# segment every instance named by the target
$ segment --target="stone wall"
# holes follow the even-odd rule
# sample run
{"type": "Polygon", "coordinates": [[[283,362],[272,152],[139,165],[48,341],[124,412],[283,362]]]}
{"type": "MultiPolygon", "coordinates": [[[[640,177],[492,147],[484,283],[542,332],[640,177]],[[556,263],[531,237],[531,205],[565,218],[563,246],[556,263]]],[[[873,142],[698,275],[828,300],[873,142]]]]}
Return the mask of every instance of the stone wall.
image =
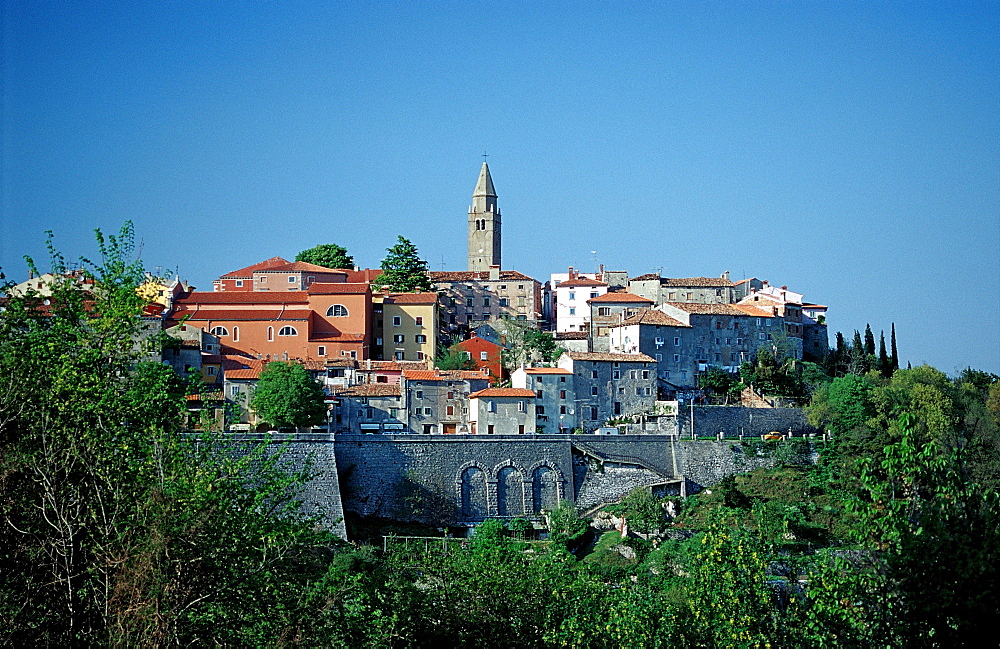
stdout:
{"type": "MultiPolygon", "coordinates": [[[[794,436],[799,437],[817,432],[805,419],[804,410],[797,408],[752,408],[717,406],[694,406],[694,428],[697,435],[702,436],[715,435],[722,431],[726,437],[737,438],[741,435],[748,437],[756,437],[774,431],[785,434],[791,429],[794,436]]],[[[678,416],[681,437],[691,437],[691,423],[690,408],[682,408],[678,416]]]]}

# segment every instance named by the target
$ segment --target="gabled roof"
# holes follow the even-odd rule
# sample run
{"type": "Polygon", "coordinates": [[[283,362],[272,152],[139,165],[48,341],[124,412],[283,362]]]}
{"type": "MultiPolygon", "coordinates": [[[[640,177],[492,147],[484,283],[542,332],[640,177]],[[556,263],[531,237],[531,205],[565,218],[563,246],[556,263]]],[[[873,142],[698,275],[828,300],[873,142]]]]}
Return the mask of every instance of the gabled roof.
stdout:
{"type": "Polygon", "coordinates": [[[588,303],[642,303],[651,304],[655,301],[627,292],[610,292],[603,295],[593,298],[587,300],[588,303]]]}
{"type": "Polygon", "coordinates": [[[572,374],[571,371],[564,368],[559,368],[539,367],[537,368],[524,368],[524,371],[529,374],[560,374],[558,375],[567,374],[572,374]]]}
{"type": "Polygon", "coordinates": [[[313,295],[362,294],[371,291],[368,283],[325,283],[317,282],[310,285],[307,290],[308,294],[313,295]]]}
{"type": "MultiPolygon", "coordinates": [[[[444,283],[449,282],[486,281],[490,281],[490,271],[429,271],[428,274],[432,282],[444,283]]],[[[521,272],[508,270],[507,271],[501,270],[499,273],[499,281],[537,281],[521,272]]]]}
{"type": "Polygon", "coordinates": [[[405,293],[391,294],[382,301],[385,303],[422,305],[432,305],[436,303],[438,299],[438,294],[434,292],[424,292],[422,293],[405,293]]]}
{"type": "Polygon", "coordinates": [[[747,315],[757,317],[775,317],[771,310],[767,310],[748,304],[735,304],[734,307],[747,315]]]}
{"type": "Polygon", "coordinates": [[[379,383],[366,383],[335,390],[336,396],[357,397],[396,396],[401,396],[401,387],[399,384],[379,383]]]}
{"type": "Polygon", "coordinates": [[[172,320],[178,320],[186,316],[187,321],[197,322],[206,321],[308,321],[313,312],[307,309],[289,309],[271,308],[269,309],[178,309],[173,315],[172,320]]]}
{"type": "Polygon", "coordinates": [[[677,320],[661,311],[655,310],[646,310],[624,320],[615,326],[648,325],[669,326],[690,328],[692,326],[677,320]]]}
{"type": "Polygon", "coordinates": [[[488,397],[534,398],[535,394],[532,390],[517,388],[488,388],[470,394],[469,399],[488,397]]]}
{"type": "Polygon", "coordinates": [[[736,308],[736,305],[724,304],[708,304],[692,303],[666,302],[669,306],[674,307],[680,310],[695,314],[719,315],[742,316],[747,314],[736,308]]]}
{"type": "Polygon", "coordinates": [[[306,262],[297,261],[291,262],[280,257],[273,257],[262,262],[222,275],[219,279],[228,279],[251,278],[255,272],[310,272],[341,273],[346,275],[346,271],[328,268],[306,262]]]}
{"type": "Polygon", "coordinates": [[[585,340],[589,338],[589,333],[585,331],[569,331],[565,332],[554,332],[554,336],[555,340],[585,340]]]}
{"type": "Polygon", "coordinates": [[[730,287],[734,284],[729,280],[721,278],[701,277],[689,277],[687,278],[662,278],[660,285],[676,287],[730,287]]]}
{"type": "Polygon", "coordinates": [[[359,370],[364,371],[402,371],[406,369],[413,371],[427,370],[428,363],[425,361],[404,361],[388,360],[382,361],[365,359],[360,362],[359,366],[359,370]]]}
{"type": "Polygon", "coordinates": [[[607,286],[607,283],[601,281],[584,277],[578,277],[573,279],[567,280],[559,283],[556,287],[596,287],[607,286]]]}
{"type": "Polygon", "coordinates": [[[645,354],[600,353],[596,352],[568,352],[569,357],[575,361],[601,361],[624,362],[656,362],[653,358],[645,354]]]}
{"type": "MultiPolygon", "coordinates": [[[[174,302],[175,307],[182,307],[187,305],[224,304],[281,304],[308,303],[308,297],[306,293],[301,291],[235,291],[231,292],[195,291],[177,298],[174,302]]],[[[349,286],[344,284],[337,284],[334,286],[349,286]]]]}
{"type": "Polygon", "coordinates": [[[268,270],[287,265],[291,262],[287,260],[276,256],[241,269],[220,276],[220,279],[233,278],[251,278],[254,272],[264,270],[268,270]]]}
{"type": "Polygon", "coordinates": [[[347,277],[346,281],[350,283],[371,283],[384,272],[380,269],[363,269],[359,270],[349,269],[336,269],[345,273],[347,277]]]}
{"type": "Polygon", "coordinates": [[[403,375],[406,380],[423,381],[466,380],[489,380],[490,376],[479,371],[461,370],[404,370],[403,375]]]}

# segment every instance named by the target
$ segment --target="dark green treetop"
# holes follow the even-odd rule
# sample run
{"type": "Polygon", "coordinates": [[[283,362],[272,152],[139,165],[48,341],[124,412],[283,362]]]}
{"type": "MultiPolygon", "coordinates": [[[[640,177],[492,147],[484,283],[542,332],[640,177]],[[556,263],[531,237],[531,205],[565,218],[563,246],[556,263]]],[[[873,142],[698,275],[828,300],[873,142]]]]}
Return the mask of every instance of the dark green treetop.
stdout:
{"type": "Polygon", "coordinates": [[[268,364],[260,375],[255,393],[250,405],[260,418],[268,423],[278,427],[305,427],[318,425],[324,422],[327,410],[324,401],[325,396],[322,389],[302,365],[292,362],[275,361],[268,364]]]}
{"type": "Polygon", "coordinates": [[[348,254],[346,249],[340,245],[331,243],[332,244],[321,244],[309,249],[301,251],[296,255],[295,260],[310,263],[327,268],[337,269],[350,268],[354,267],[354,258],[348,254]]]}
{"type": "Polygon", "coordinates": [[[381,266],[383,272],[373,281],[376,287],[389,286],[391,291],[400,292],[411,292],[419,290],[428,291],[432,288],[428,272],[427,262],[419,257],[417,248],[407,239],[400,235],[397,244],[387,249],[388,254],[383,260],[381,266]]]}

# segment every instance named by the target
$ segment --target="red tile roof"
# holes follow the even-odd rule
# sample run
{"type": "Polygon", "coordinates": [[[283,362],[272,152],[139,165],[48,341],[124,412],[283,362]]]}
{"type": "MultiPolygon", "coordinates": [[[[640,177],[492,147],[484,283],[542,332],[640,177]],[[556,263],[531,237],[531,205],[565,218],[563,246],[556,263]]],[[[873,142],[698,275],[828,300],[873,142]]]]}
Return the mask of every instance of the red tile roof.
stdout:
{"type": "Polygon", "coordinates": [[[561,282],[556,286],[560,287],[593,287],[608,286],[605,282],[600,281],[583,277],[579,277],[561,282]]]}
{"type": "Polygon", "coordinates": [[[463,380],[475,379],[486,380],[490,379],[488,375],[478,371],[462,370],[404,370],[403,375],[407,380],[424,381],[463,380]]]}
{"type": "Polygon", "coordinates": [[[678,309],[695,314],[742,316],[747,314],[739,310],[735,305],[725,304],[709,304],[668,302],[667,304],[678,309]]]}
{"type": "Polygon", "coordinates": [[[556,340],[585,340],[589,338],[588,332],[579,332],[572,331],[568,332],[555,332],[554,336],[556,340]]]}
{"type": "MultiPolygon", "coordinates": [[[[477,281],[490,281],[490,271],[429,271],[428,274],[432,282],[439,282],[443,283],[450,282],[477,281]]],[[[499,277],[501,281],[535,281],[534,279],[517,271],[502,271],[499,272],[499,277]]]]}
{"type": "Polygon", "coordinates": [[[386,303],[405,304],[428,305],[435,304],[438,299],[438,294],[434,292],[425,292],[423,293],[413,293],[391,294],[383,301],[386,303]]]}
{"type": "Polygon", "coordinates": [[[686,278],[662,278],[661,285],[676,287],[730,287],[734,284],[729,280],[721,278],[701,277],[690,277],[686,278]]]}
{"type": "Polygon", "coordinates": [[[250,278],[254,273],[267,272],[308,272],[339,273],[347,275],[347,271],[328,268],[306,262],[297,261],[291,262],[280,257],[274,257],[247,267],[222,275],[219,279],[227,279],[250,278]]]}
{"type": "Polygon", "coordinates": [[[489,388],[469,394],[469,398],[472,399],[486,397],[503,397],[526,398],[534,398],[535,394],[532,390],[516,388],[489,388]]]}
{"type": "Polygon", "coordinates": [[[525,368],[525,372],[529,374],[572,374],[572,371],[562,368],[555,368],[540,367],[536,368],[525,368]]]}
{"type": "Polygon", "coordinates": [[[627,292],[610,292],[603,295],[593,298],[587,300],[588,303],[644,303],[651,304],[655,301],[627,292]]]}
{"type": "Polygon", "coordinates": [[[364,334],[358,333],[341,332],[337,333],[331,332],[315,332],[310,335],[309,342],[350,342],[363,341],[365,337],[364,334]]]}
{"type": "Polygon", "coordinates": [[[308,321],[313,312],[307,309],[209,309],[178,309],[171,318],[176,321],[186,316],[186,321],[192,322],[211,321],[308,321]]]}
{"type": "Polygon", "coordinates": [[[338,269],[347,274],[347,282],[354,283],[372,283],[377,277],[381,275],[383,271],[380,269],[365,269],[361,270],[345,269],[338,269]]]}
{"type": "Polygon", "coordinates": [[[362,294],[369,292],[371,287],[366,283],[325,283],[317,282],[310,285],[307,290],[308,294],[317,295],[362,294]]]}
{"type": "Polygon", "coordinates": [[[428,369],[428,361],[399,361],[391,360],[387,361],[369,360],[360,361],[359,369],[363,371],[402,371],[406,369],[419,371],[428,369]]]}
{"type": "Polygon", "coordinates": [[[653,358],[645,354],[631,354],[609,353],[585,352],[568,352],[570,358],[574,360],[583,361],[602,361],[625,362],[656,362],[653,358]]]}
{"type": "Polygon", "coordinates": [[[774,315],[770,309],[765,310],[752,305],[735,304],[734,307],[742,312],[746,315],[758,317],[774,317],[774,315]]]}
{"type": "Polygon", "coordinates": [[[255,271],[267,270],[290,264],[290,262],[280,257],[273,257],[256,264],[222,275],[219,279],[234,278],[250,278],[255,271]]]}
{"type": "MultiPolygon", "coordinates": [[[[220,304],[289,304],[300,303],[304,304],[308,302],[308,296],[305,292],[297,291],[242,291],[224,292],[195,291],[176,299],[174,303],[175,307],[187,305],[220,304]]],[[[335,286],[345,286],[343,283],[335,286]]]]}

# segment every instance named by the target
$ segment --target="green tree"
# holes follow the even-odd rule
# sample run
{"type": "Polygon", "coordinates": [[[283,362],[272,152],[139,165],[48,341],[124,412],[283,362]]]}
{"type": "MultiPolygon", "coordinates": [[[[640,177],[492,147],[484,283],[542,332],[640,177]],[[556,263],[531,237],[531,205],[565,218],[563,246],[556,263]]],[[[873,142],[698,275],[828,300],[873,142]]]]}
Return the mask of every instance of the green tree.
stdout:
{"type": "Polygon", "coordinates": [[[417,248],[407,239],[400,235],[397,244],[387,249],[388,255],[383,259],[381,267],[383,272],[374,281],[375,286],[389,286],[390,290],[398,292],[429,291],[432,287],[428,273],[427,262],[419,258],[417,248]]]}
{"type": "Polygon", "coordinates": [[[876,352],[874,336],[870,324],[866,324],[866,327],[864,335],[864,350],[867,355],[875,355],[876,352]]]}
{"type": "Polygon", "coordinates": [[[467,352],[461,349],[456,343],[446,348],[442,349],[438,355],[434,360],[434,366],[439,369],[444,370],[471,370],[476,368],[476,363],[467,352]]]}
{"type": "Polygon", "coordinates": [[[337,244],[321,244],[311,248],[300,252],[296,255],[295,260],[305,262],[332,269],[349,269],[354,267],[354,260],[352,256],[347,254],[347,250],[343,247],[337,244]]]}
{"type": "Polygon", "coordinates": [[[301,364],[293,362],[274,361],[268,364],[261,373],[250,405],[259,418],[272,425],[279,427],[307,427],[321,425],[326,420],[327,409],[324,402],[325,396],[322,388],[301,364]]]}
{"type": "Polygon", "coordinates": [[[882,375],[887,378],[891,375],[893,370],[890,359],[886,350],[884,331],[881,331],[880,334],[878,360],[877,368],[882,375]]]}
{"type": "Polygon", "coordinates": [[[698,375],[698,380],[699,386],[710,391],[715,394],[724,396],[727,404],[731,395],[734,391],[738,393],[739,387],[741,384],[735,375],[716,366],[709,366],[706,371],[698,375]]]}
{"type": "Polygon", "coordinates": [[[891,350],[890,357],[892,369],[894,371],[899,369],[899,359],[897,349],[895,326],[893,321],[891,324],[891,333],[890,346],[891,350]]]}
{"type": "Polygon", "coordinates": [[[622,515],[628,523],[631,529],[642,534],[650,534],[662,528],[664,520],[664,511],[661,505],[662,501],[654,496],[648,488],[639,487],[632,490],[616,505],[608,509],[622,515]]]}

